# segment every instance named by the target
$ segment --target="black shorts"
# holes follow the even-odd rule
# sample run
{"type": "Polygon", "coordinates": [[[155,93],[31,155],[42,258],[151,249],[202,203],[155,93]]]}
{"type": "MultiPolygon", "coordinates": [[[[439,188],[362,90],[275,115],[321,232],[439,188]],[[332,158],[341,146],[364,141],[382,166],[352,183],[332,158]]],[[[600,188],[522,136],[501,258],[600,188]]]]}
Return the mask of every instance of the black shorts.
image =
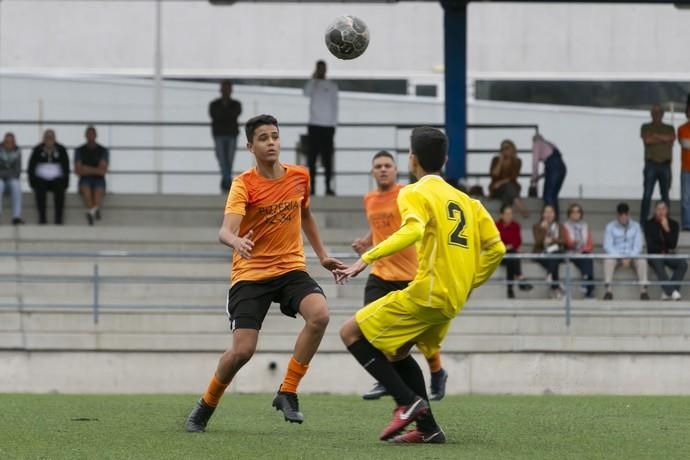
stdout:
{"type": "Polygon", "coordinates": [[[226,308],[230,320],[231,330],[240,329],[251,329],[260,330],[264,319],[272,302],[279,303],[281,312],[286,315],[295,318],[299,310],[299,306],[301,302],[307,295],[317,293],[326,297],[321,287],[304,271],[295,270],[271,279],[256,281],[239,281],[232,286],[228,293],[226,308]]]}
{"type": "Polygon", "coordinates": [[[375,275],[370,274],[365,285],[364,306],[386,295],[391,292],[405,289],[411,281],[387,281],[375,275]]]}

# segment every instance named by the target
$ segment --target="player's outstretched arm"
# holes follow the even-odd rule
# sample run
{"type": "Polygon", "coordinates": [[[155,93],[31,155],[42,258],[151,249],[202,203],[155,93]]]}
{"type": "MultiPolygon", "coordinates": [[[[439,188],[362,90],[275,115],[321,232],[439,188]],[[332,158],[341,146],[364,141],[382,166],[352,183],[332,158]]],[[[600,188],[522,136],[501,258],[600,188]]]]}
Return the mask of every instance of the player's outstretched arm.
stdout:
{"type": "Polygon", "coordinates": [[[302,229],[316,254],[322,266],[330,271],[337,269],[341,269],[347,266],[337,259],[329,257],[320,237],[317,224],[309,208],[302,208],[301,215],[302,229]]]}
{"type": "Polygon", "coordinates": [[[223,223],[219,232],[219,241],[223,244],[237,251],[240,256],[246,259],[249,259],[254,246],[254,242],[251,239],[253,235],[253,230],[250,230],[247,234],[242,237],[238,236],[240,225],[243,219],[242,215],[232,213],[228,213],[224,217],[223,223]]]}
{"type": "Polygon", "coordinates": [[[407,219],[402,226],[398,230],[376,246],[363,254],[361,258],[351,266],[344,269],[335,270],[336,280],[340,283],[347,281],[347,279],[357,276],[369,264],[379,259],[396,253],[406,248],[415,243],[423,237],[425,227],[418,219],[407,219]]]}

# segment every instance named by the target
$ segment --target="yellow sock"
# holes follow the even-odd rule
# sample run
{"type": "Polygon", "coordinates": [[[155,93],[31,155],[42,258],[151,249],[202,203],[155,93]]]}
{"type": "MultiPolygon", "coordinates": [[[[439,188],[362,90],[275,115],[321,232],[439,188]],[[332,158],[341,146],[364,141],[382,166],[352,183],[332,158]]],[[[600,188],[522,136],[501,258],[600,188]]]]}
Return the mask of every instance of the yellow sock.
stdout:
{"type": "Polygon", "coordinates": [[[306,373],[309,366],[300,363],[293,357],[291,357],[283,382],[280,388],[280,391],[290,393],[297,393],[297,388],[302,378],[306,373]]]}
{"type": "Polygon", "coordinates": [[[213,407],[217,407],[221,398],[229,384],[229,381],[226,385],[221,383],[216,379],[215,372],[203,396],[203,400],[208,406],[213,407]]]}
{"type": "Polygon", "coordinates": [[[434,374],[442,369],[440,353],[439,351],[432,356],[428,358],[427,359],[430,371],[434,374]]]}

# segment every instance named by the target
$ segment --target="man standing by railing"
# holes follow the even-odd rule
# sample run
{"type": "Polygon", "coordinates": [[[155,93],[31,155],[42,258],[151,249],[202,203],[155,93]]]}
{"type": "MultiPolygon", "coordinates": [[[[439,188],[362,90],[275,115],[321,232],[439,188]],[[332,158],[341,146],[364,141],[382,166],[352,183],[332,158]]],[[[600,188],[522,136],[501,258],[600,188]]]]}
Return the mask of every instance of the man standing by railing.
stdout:
{"type": "Polygon", "coordinates": [[[651,110],[652,122],[641,125],[641,135],[644,145],[644,155],[645,163],[643,175],[643,196],[641,206],[640,222],[644,223],[649,219],[650,205],[655,184],[658,180],[661,199],[670,207],[669,191],[671,183],[671,171],[672,147],[675,140],[675,132],[673,126],[662,123],[664,111],[660,104],[655,104],[651,110]]]}
{"type": "Polygon", "coordinates": [[[326,63],[321,60],[316,63],[316,68],[311,78],[304,87],[304,95],[310,98],[309,113],[307,155],[311,181],[311,193],[315,194],[316,167],[317,161],[320,155],[325,174],[326,195],[335,195],[331,182],[333,173],[334,141],[334,136],[338,118],[338,87],[336,83],[326,79],[326,63]]]}
{"type": "Polygon", "coordinates": [[[685,112],[688,121],[679,127],[677,133],[678,140],[681,147],[681,217],[682,229],[686,231],[690,230],[690,93],[688,95],[685,112]]]}
{"type": "Polygon", "coordinates": [[[221,81],[221,97],[212,101],[209,106],[209,115],[212,121],[212,132],[214,139],[216,156],[219,164],[221,175],[221,191],[228,192],[232,182],[232,170],[236,148],[237,136],[239,132],[238,123],[238,119],[242,111],[242,107],[240,102],[231,98],[232,88],[232,83],[228,80],[221,81]]]}

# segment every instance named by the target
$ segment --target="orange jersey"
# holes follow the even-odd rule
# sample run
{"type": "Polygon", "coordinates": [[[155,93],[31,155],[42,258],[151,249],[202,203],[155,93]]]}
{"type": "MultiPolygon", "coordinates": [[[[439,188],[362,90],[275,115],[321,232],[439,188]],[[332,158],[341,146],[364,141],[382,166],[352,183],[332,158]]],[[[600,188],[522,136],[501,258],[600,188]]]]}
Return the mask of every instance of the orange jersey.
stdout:
{"type": "MultiPolygon", "coordinates": [[[[690,172],[690,148],[686,148],[681,145],[681,170],[686,172],[690,172]]],[[[678,128],[678,133],[677,137],[680,142],[684,141],[682,140],[690,141],[690,121],[689,121],[678,128]]]]}
{"type": "Polygon", "coordinates": [[[233,284],[239,281],[257,281],[273,278],[294,270],[306,271],[306,266],[301,228],[301,210],[309,206],[309,173],[304,167],[284,164],[285,174],[277,179],[268,179],[260,175],[255,167],[246,171],[233,180],[225,209],[225,214],[238,214],[244,216],[239,229],[239,236],[243,236],[253,229],[254,248],[250,259],[241,258],[237,252],[233,252],[231,280],[233,284]]]}
{"type": "MultiPolygon", "coordinates": [[[[402,222],[397,203],[398,193],[404,186],[396,183],[390,190],[383,192],[376,190],[367,193],[364,198],[364,205],[372,236],[372,242],[374,246],[387,238],[400,228],[402,222]]],[[[386,281],[408,281],[414,279],[417,269],[417,259],[415,247],[411,246],[402,251],[374,262],[371,273],[386,281]]]]}

